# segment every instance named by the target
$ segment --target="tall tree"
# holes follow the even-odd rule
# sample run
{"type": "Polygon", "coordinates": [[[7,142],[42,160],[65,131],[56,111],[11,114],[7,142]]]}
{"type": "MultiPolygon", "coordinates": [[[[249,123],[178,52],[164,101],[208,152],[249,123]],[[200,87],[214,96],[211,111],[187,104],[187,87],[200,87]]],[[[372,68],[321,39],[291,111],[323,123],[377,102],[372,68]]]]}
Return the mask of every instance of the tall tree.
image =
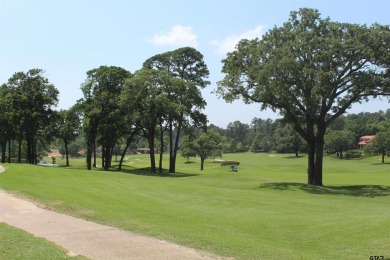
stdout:
{"type": "Polygon", "coordinates": [[[30,69],[27,73],[21,72],[17,72],[9,79],[8,84],[13,90],[13,108],[19,124],[23,130],[27,148],[26,157],[27,155],[27,162],[31,164],[36,164],[38,156],[37,152],[37,148],[39,137],[43,137],[42,133],[44,128],[52,122],[54,112],[53,108],[58,104],[58,90],[43,75],[43,70],[39,69],[30,69]]]}
{"type": "Polygon", "coordinates": [[[155,150],[155,139],[157,134],[157,130],[162,119],[166,114],[169,103],[164,87],[169,85],[169,81],[174,78],[170,74],[165,71],[161,71],[149,69],[142,69],[135,72],[132,78],[126,81],[126,84],[124,92],[121,98],[121,103],[127,106],[127,111],[133,112],[133,119],[145,138],[147,139],[150,151],[150,157],[151,171],[156,173],[155,150]]]}
{"type": "Polygon", "coordinates": [[[1,158],[1,162],[4,163],[6,162],[6,152],[7,142],[12,138],[14,129],[11,118],[12,118],[12,99],[9,88],[6,84],[3,84],[0,88],[0,132],[1,158]]]}
{"type": "Polygon", "coordinates": [[[322,185],[324,136],[328,125],[346,111],[354,103],[365,101],[370,97],[376,97],[382,95],[390,95],[390,27],[375,24],[370,27],[360,25],[334,22],[327,18],[323,20],[317,10],[304,8],[297,11],[291,12],[289,20],[280,27],[275,27],[265,34],[261,39],[243,40],[236,46],[236,50],[228,54],[224,60],[222,72],[226,74],[225,78],[218,82],[217,93],[229,102],[242,97],[245,103],[257,102],[262,104],[262,109],[270,108],[278,111],[287,121],[293,123],[295,130],[306,140],[308,147],[308,184],[317,185],[322,185]]]}
{"type": "MultiPolygon", "coordinates": [[[[206,87],[211,82],[205,80],[209,75],[208,69],[203,59],[203,55],[195,49],[190,47],[186,47],[153,56],[144,62],[143,66],[150,69],[163,70],[167,71],[175,77],[192,84],[197,87],[202,88],[206,87]]],[[[170,148],[169,172],[175,173],[176,159],[182,128],[185,122],[185,111],[180,111],[178,115],[175,119],[175,123],[169,123],[170,148]]],[[[176,103],[182,104],[186,107],[188,107],[188,97],[187,93],[179,93],[175,97],[176,103]]],[[[193,103],[192,106],[201,108],[206,102],[202,99],[199,104],[193,103]]]]}
{"type": "Polygon", "coordinates": [[[68,110],[60,110],[59,115],[57,126],[58,126],[57,132],[57,136],[63,141],[65,149],[66,161],[66,166],[69,166],[69,154],[68,147],[69,143],[75,140],[79,136],[81,129],[81,115],[79,110],[77,106],[74,106],[68,110]]]}
{"type": "MultiPolygon", "coordinates": [[[[3,149],[2,152],[2,159],[5,160],[6,146],[7,141],[10,144],[12,140],[18,139],[18,163],[21,163],[22,149],[22,141],[24,137],[25,133],[23,125],[24,121],[23,118],[26,116],[24,112],[23,105],[25,103],[25,99],[21,99],[19,94],[20,90],[19,86],[16,84],[3,84],[1,88],[1,97],[2,101],[0,102],[1,110],[1,131],[3,132],[1,137],[3,149]]],[[[11,162],[11,147],[9,144],[8,149],[8,162],[11,162]]],[[[22,73],[19,73],[20,77],[22,77],[22,73]]],[[[22,81],[18,82],[21,83],[22,81]]]]}
{"type": "MultiPolygon", "coordinates": [[[[105,170],[110,169],[113,150],[116,143],[123,133],[123,123],[121,111],[119,108],[119,99],[124,87],[125,80],[131,76],[130,72],[120,67],[110,66],[102,66],[87,72],[87,78],[81,88],[84,96],[81,102],[84,118],[83,127],[87,143],[87,169],[91,171],[92,163],[92,156],[96,148],[97,140],[103,147],[103,166],[105,170]]],[[[96,164],[94,159],[94,165],[96,164]]]]}

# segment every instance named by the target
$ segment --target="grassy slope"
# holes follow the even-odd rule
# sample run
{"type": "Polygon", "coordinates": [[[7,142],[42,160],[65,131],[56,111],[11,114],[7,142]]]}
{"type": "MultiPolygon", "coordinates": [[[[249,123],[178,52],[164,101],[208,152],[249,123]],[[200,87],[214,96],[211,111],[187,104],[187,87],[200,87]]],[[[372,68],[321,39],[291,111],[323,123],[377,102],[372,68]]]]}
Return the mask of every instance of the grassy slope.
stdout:
{"type": "Polygon", "coordinates": [[[25,232],[15,228],[9,226],[3,223],[0,223],[0,259],[38,259],[42,260],[69,259],[87,259],[80,256],[75,257],[71,257],[67,255],[65,250],[43,239],[35,237],[25,232]]]}
{"type": "Polygon", "coordinates": [[[240,161],[239,173],[229,173],[228,169],[210,161],[206,163],[204,172],[199,171],[199,162],[195,159],[189,165],[180,157],[177,168],[179,173],[172,176],[152,176],[147,174],[148,157],[144,155],[130,156],[127,161],[126,173],[95,171],[88,172],[80,168],[85,163],[81,161],[73,168],[47,168],[17,164],[5,165],[9,170],[0,175],[0,187],[31,197],[46,204],[49,208],[88,219],[168,240],[193,247],[240,259],[298,259],[302,258],[325,259],[347,259],[357,258],[366,259],[373,255],[390,256],[390,206],[390,164],[380,165],[378,158],[344,161],[325,157],[324,178],[325,187],[313,187],[306,185],[306,158],[294,158],[281,155],[249,154],[226,154],[223,159],[240,161]]]}

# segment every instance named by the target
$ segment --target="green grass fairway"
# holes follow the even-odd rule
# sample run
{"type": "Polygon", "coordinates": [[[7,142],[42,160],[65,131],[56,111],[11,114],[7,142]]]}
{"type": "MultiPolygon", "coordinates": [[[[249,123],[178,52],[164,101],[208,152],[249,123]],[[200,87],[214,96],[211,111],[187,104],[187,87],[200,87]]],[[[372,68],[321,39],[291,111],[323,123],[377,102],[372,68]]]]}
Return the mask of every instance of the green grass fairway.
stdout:
{"type": "Polygon", "coordinates": [[[5,164],[6,172],[0,174],[0,187],[11,192],[32,198],[44,204],[51,209],[87,219],[167,240],[195,248],[238,259],[368,259],[372,256],[390,257],[390,164],[380,164],[380,157],[374,157],[361,160],[340,160],[326,156],[324,163],[324,187],[306,186],[306,157],[295,158],[286,154],[224,154],[224,160],[236,160],[241,162],[238,173],[229,173],[229,167],[223,167],[211,160],[207,161],[203,172],[199,170],[201,164],[197,158],[189,162],[179,157],[176,174],[151,175],[148,171],[148,155],[128,156],[124,172],[87,171],[82,168],[85,164],[84,160],[71,160],[72,167],[46,167],[12,164],[5,164]]]}

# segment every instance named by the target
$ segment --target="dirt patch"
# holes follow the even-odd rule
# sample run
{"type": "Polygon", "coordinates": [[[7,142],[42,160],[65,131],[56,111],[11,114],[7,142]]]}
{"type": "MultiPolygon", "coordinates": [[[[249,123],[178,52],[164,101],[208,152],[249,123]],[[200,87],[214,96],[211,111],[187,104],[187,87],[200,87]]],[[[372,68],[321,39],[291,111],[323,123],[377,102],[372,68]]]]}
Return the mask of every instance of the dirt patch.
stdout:
{"type": "Polygon", "coordinates": [[[50,208],[52,205],[52,207],[59,206],[63,205],[63,201],[55,201],[49,204],[50,208]]]}
{"type": "Polygon", "coordinates": [[[91,210],[90,210],[84,209],[86,210],[81,210],[80,209],[79,214],[84,215],[90,215],[95,214],[95,211],[91,210]]]}

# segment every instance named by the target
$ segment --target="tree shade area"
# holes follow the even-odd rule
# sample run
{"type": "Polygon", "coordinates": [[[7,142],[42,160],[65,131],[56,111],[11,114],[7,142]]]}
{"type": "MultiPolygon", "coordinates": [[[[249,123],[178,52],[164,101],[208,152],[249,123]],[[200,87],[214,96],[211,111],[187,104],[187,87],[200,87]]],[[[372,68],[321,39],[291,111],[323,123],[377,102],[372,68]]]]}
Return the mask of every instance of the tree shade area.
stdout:
{"type": "Polygon", "coordinates": [[[308,184],[322,185],[323,154],[335,154],[341,159],[370,154],[381,153],[383,163],[390,150],[389,144],[390,110],[367,113],[344,115],[352,104],[367,101],[371,98],[390,95],[390,27],[377,24],[370,26],[332,22],[330,18],[322,19],[318,10],[302,9],[291,13],[287,22],[280,27],[273,28],[260,39],[241,41],[231,53],[222,61],[225,77],[217,83],[216,94],[229,102],[239,98],[248,103],[260,103],[263,109],[268,108],[278,111],[283,118],[278,120],[254,118],[250,124],[234,121],[228,124],[226,129],[210,124],[203,110],[207,104],[200,91],[208,86],[209,71],[201,53],[192,47],[186,47],[155,55],[144,62],[142,68],[132,73],[123,68],[114,66],[103,66],[89,70],[81,87],[83,98],[68,110],[55,111],[58,100],[58,90],[43,75],[43,70],[37,69],[15,73],[0,89],[0,136],[1,162],[25,162],[36,164],[52,147],[61,150],[69,167],[69,157],[85,156],[87,170],[98,167],[108,170],[112,169],[112,160],[120,156],[119,167],[120,171],[126,154],[135,153],[138,148],[146,148],[149,154],[150,164],[149,171],[163,173],[163,155],[169,154],[168,171],[175,174],[178,150],[185,157],[199,156],[202,162],[207,158],[222,157],[224,153],[230,153],[251,151],[257,153],[294,153],[297,158],[302,153],[308,153],[308,184]],[[371,143],[357,149],[359,138],[366,135],[376,136],[371,143]],[[97,165],[97,157],[102,158],[101,165],[97,165]]]}

